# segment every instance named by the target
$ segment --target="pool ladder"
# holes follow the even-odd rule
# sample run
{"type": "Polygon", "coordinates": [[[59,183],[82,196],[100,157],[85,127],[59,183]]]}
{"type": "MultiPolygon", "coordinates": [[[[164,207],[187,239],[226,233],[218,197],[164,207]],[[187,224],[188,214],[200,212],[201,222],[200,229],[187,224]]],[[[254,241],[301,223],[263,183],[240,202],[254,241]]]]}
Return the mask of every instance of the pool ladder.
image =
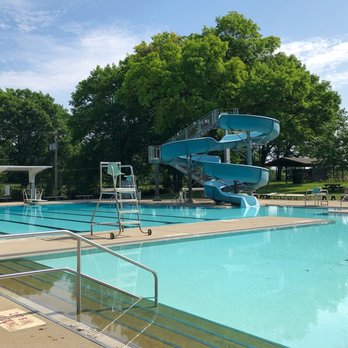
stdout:
{"type": "MultiPolygon", "coordinates": [[[[92,215],[90,223],[91,227],[91,235],[93,235],[93,227],[96,225],[100,225],[117,226],[120,234],[126,226],[138,226],[141,232],[149,235],[153,234],[151,229],[144,231],[141,226],[138,201],[138,195],[134,173],[131,165],[123,165],[119,162],[100,162],[100,193],[98,201],[92,215]],[[104,201],[104,196],[109,197],[109,201],[115,205],[117,219],[112,221],[100,222],[95,221],[100,204],[104,201]],[[112,186],[105,187],[105,169],[107,174],[111,176],[112,180],[112,186]],[[128,218],[133,218],[135,215],[135,219],[131,220],[128,218]]],[[[115,238],[114,231],[109,234],[111,239],[115,238]]]]}

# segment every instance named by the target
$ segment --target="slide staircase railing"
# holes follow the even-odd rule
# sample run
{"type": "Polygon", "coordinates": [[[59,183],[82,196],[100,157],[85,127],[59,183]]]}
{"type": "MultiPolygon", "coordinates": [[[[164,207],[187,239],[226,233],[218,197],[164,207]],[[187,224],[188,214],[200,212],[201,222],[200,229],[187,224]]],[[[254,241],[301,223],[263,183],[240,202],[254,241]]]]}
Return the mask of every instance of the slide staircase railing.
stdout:
{"type": "MultiPolygon", "coordinates": [[[[202,185],[203,185],[203,183],[211,178],[204,174],[204,172],[202,168],[197,166],[193,166],[191,176],[192,174],[192,179],[196,182],[202,185]]],[[[173,167],[183,174],[186,175],[188,174],[188,166],[181,164],[172,165],[173,167]]]]}
{"type": "MultiPolygon", "coordinates": [[[[190,125],[179,132],[174,136],[163,143],[166,143],[193,138],[200,137],[205,134],[210,130],[218,128],[218,122],[220,113],[220,109],[214,109],[197,120],[190,125]]],[[[160,145],[154,146],[148,146],[148,159],[149,163],[160,163],[160,145]]]]}
{"type": "MultiPolygon", "coordinates": [[[[220,114],[229,112],[218,110],[220,109],[214,109],[195,121],[190,125],[179,132],[174,136],[165,141],[164,144],[171,142],[201,137],[211,130],[219,128],[219,118],[220,114]]],[[[148,146],[148,163],[155,165],[156,175],[156,195],[155,199],[160,201],[159,194],[159,166],[161,162],[161,145],[148,146]]],[[[197,167],[197,169],[191,168],[192,170],[189,174],[189,167],[182,164],[174,163],[169,164],[185,175],[190,176],[192,180],[202,185],[207,179],[201,168],[197,167]]],[[[236,108],[231,112],[234,114],[238,114],[239,110],[236,108]]]]}
{"type": "Polygon", "coordinates": [[[192,124],[180,131],[175,135],[166,141],[165,143],[182,140],[199,137],[207,133],[209,130],[217,128],[220,113],[220,109],[214,109],[192,123],[192,124]]]}
{"type": "MultiPolygon", "coordinates": [[[[127,293],[124,289],[120,289],[110,284],[109,284],[81,272],[82,267],[81,246],[82,242],[88,244],[88,245],[104,252],[144,270],[152,274],[154,281],[154,294],[153,298],[155,307],[158,307],[158,277],[156,272],[150,268],[123,255],[90,240],[84,237],[67,230],[60,230],[58,231],[36,232],[35,233],[4,235],[0,237],[0,241],[7,239],[16,239],[31,238],[68,235],[71,238],[76,240],[76,270],[68,267],[50,268],[44,268],[40,270],[25,271],[5,274],[0,274],[0,279],[13,278],[51,272],[64,271],[72,273],[76,275],[76,312],[79,316],[81,312],[81,279],[84,277],[115,290],[120,290],[127,293]]],[[[19,257],[22,255],[15,255],[19,257]]]]}

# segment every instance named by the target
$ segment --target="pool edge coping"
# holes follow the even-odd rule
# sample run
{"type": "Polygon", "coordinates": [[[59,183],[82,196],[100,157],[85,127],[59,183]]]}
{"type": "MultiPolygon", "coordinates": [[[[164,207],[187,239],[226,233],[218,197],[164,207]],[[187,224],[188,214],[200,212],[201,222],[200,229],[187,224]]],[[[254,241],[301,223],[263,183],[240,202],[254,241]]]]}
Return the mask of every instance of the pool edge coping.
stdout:
{"type": "MultiPolygon", "coordinates": [[[[209,237],[217,235],[232,234],[255,233],[259,231],[284,229],[293,227],[319,225],[334,223],[334,220],[326,219],[291,218],[277,217],[273,216],[271,217],[258,217],[223,220],[205,222],[182,224],[173,224],[169,226],[160,226],[148,227],[153,229],[155,233],[150,236],[141,234],[137,228],[131,228],[126,230],[124,234],[114,239],[106,238],[110,231],[95,232],[93,236],[89,234],[82,234],[80,235],[87,238],[97,243],[107,247],[114,247],[120,245],[131,245],[136,244],[166,241],[204,237],[209,237]],[[286,219],[289,222],[278,223],[274,224],[266,223],[257,224],[253,226],[252,222],[269,219],[274,220],[282,220],[286,219]],[[218,228],[213,230],[209,229],[205,231],[192,231],[193,226],[195,230],[199,226],[216,225],[222,225],[218,228]],[[234,228],[229,224],[237,222],[246,226],[234,228]],[[161,230],[161,236],[156,235],[156,229],[161,230]],[[174,232],[163,232],[163,230],[174,229],[174,232]],[[183,232],[176,232],[177,228],[185,231],[183,232]],[[133,237],[133,232],[138,233],[133,237]],[[225,228],[221,228],[225,224],[225,228]]],[[[38,249],[30,251],[11,251],[0,256],[0,260],[32,256],[38,256],[44,254],[51,254],[71,251],[76,250],[76,245],[63,245],[65,240],[75,244],[75,240],[65,236],[60,237],[46,237],[41,239],[42,242],[56,242],[56,247],[38,249]]],[[[9,233],[8,238],[10,239],[1,243],[21,242],[25,244],[30,240],[35,240],[32,238],[26,238],[24,233],[23,238],[11,241],[11,236],[9,233]]],[[[93,249],[93,247],[84,245],[83,250],[93,249]]]]}

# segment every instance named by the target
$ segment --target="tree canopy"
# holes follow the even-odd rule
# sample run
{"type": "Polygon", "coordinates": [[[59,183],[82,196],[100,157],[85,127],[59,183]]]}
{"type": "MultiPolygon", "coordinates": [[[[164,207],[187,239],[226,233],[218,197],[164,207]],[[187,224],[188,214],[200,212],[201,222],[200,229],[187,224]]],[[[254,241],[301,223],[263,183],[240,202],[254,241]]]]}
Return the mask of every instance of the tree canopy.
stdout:
{"type": "Polygon", "coordinates": [[[42,165],[47,163],[49,152],[49,144],[54,142],[54,136],[57,132],[63,134],[68,132],[66,123],[68,116],[67,112],[60,106],[54,103],[50,96],[28,90],[29,89],[21,90],[8,89],[4,91],[0,89],[0,146],[3,151],[3,155],[1,159],[2,164],[12,163],[26,165],[42,165]]]}
{"type": "Polygon", "coordinates": [[[134,52],[121,61],[102,67],[97,66],[86,79],[80,81],[72,94],[70,115],[62,108],[53,103],[52,98],[26,90],[14,90],[0,91],[0,149],[3,162],[20,163],[44,163],[48,159],[47,147],[55,133],[71,134],[71,147],[63,162],[70,171],[70,180],[80,183],[80,187],[91,188],[97,181],[99,161],[120,161],[132,164],[143,177],[150,173],[147,161],[147,145],[159,145],[212,109],[229,111],[238,108],[240,112],[264,115],[279,119],[281,126],[280,137],[261,148],[258,159],[261,165],[271,156],[288,155],[315,155],[324,159],[316,149],[330,133],[336,140],[331,145],[343,147],[343,133],[331,131],[344,124],[346,112],[340,109],[340,98],[337,92],[333,91],[329,82],[320,80],[318,76],[312,74],[297,57],[280,52],[280,38],[273,36],[262,36],[258,24],[236,12],[230,12],[225,16],[217,17],[215,26],[203,28],[201,33],[194,33],[184,36],[168,32],[159,33],[148,42],[141,42],[134,48],[134,52]],[[75,168],[85,168],[86,176],[79,172],[75,168]]]}
{"type": "Polygon", "coordinates": [[[281,132],[279,137],[272,142],[263,147],[262,152],[261,165],[272,152],[278,155],[308,155],[306,151],[307,143],[312,141],[314,137],[326,132],[327,124],[336,124],[342,117],[340,106],[340,98],[336,92],[332,90],[328,82],[319,80],[317,76],[310,73],[300,61],[294,56],[287,56],[283,53],[277,53],[271,57],[257,62],[253,66],[247,79],[240,90],[240,109],[244,112],[266,115],[278,119],[281,125],[281,132]]]}
{"type": "Polygon", "coordinates": [[[69,116],[66,110],[62,106],[55,104],[53,100],[49,95],[45,95],[40,92],[33,92],[27,89],[21,90],[15,89],[0,90],[0,140],[1,164],[24,165],[45,165],[53,164],[53,156],[49,149],[49,144],[54,143],[56,138],[59,137],[61,145],[60,155],[62,158],[67,157],[70,152],[69,147],[69,130],[67,126],[67,121],[69,116]]]}
{"type": "MultiPolygon", "coordinates": [[[[115,128],[109,122],[115,119],[123,120],[122,129],[114,132],[116,139],[112,142],[122,154],[126,149],[117,145],[119,140],[126,145],[125,137],[132,142],[131,137],[142,146],[161,143],[215,107],[224,110],[239,108],[240,112],[247,112],[274,117],[280,120],[282,130],[279,138],[262,149],[260,163],[263,164],[268,156],[277,153],[295,154],[306,149],[306,143],[325,130],[327,123],[335,122],[343,115],[340,111],[340,98],[327,81],[322,81],[315,75],[311,74],[295,56],[288,56],[280,52],[280,39],[274,36],[263,37],[258,26],[251,20],[235,12],[230,12],[225,16],[216,18],[216,27],[203,27],[202,33],[183,36],[166,32],[155,35],[149,43],[141,42],[128,57],[117,66],[96,69],[87,80],[80,83],[73,97],[73,119],[78,120],[79,132],[87,125],[91,126],[80,139],[89,134],[90,141],[107,144],[109,137],[104,137],[101,131],[98,136],[93,130],[102,117],[108,130],[115,128]],[[76,97],[82,93],[83,85],[90,102],[87,107],[78,103],[76,97]],[[95,106],[99,105],[101,95],[108,112],[97,111],[95,106]],[[89,84],[96,74],[103,75],[104,79],[93,86],[89,84]],[[120,116],[105,118],[111,110],[120,116]],[[94,87],[98,89],[98,95],[91,96],[94,87]],[[107,91],[105,93],[105,81],[109,81],[107,91]],[[83,120],[79,117],[81,113],[85,115],[83,120]]],[[[127,153],[133,158],[140,150],[127,146],[127,153]]],[[[145,161],[145,151],[141,156],[145,161]]]]}

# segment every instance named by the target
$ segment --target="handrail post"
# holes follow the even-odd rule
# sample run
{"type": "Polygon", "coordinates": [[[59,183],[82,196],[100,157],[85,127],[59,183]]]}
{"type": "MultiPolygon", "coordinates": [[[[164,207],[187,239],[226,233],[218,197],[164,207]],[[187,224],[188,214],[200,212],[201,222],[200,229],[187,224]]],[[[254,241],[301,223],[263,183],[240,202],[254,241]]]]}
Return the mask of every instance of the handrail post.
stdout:
{"type": "Polygon", "coordinates": [[[155,307],[158,307],[158,277],[156,273],[153,273],[154,279],[154,289],[155,303],[155,307]]]}
{"type": "MultiPolygon", "coordinates": [[[[15,274],[5,275],[0,275],[0,279],[3,278],[10,278],[16,276],[27,275],[37,273],[42,273],[54,271],[65,270],[73,272],[77,275],[76,288],[76,311],[78,316],[81,312],[81,281],[82,277],[81,266],[82,263],[81,258],[81,246],[82,242],[105,252],[132,264],[140,268],[153,274],[154,278],[154,287],[155,305],[158,306],[158,277],[156,272],[148,267],[140,263],[114,251],[82,236],[76,234],[68,230],[58,230],[54,231],[38,232],[27,233],[25,236],[27,238],[42,236],[46,236],[60,234],[66,234],[77,241],[76,250],[77,261],[76,262],[76,271],[69,268],[59,268],[40,270],[40,272],[35,271],[25,272],[20,272],[15,274]]],[[[24,235],[22,234],[13,234],[11,235],[0,235],[0,241],[4,239],[23,239],[24,235]]],[[[106,284],[112,287],[112,285],[106,284]]]]}
{"type": "Polygon", "coordinates": [[[77,272],[76,291],[76,309],[77,315],[80,315],[81,311],[81,239],[79,238],[77,238],[77,263],[76,268],[77,272]]]}
{"type": "Polygon", "coordinates": [[[251,132],[249,131],[245,132],[247,133],[247,163],[248,165],[252,165],[252,143],[251,132]]]}
{"type": "Polygon", "coordinates": [[[187,156],[187,160],[188,174],[188,199],[185,201],[188,203],[193,203],[192,194],[192,155],[188,155],[190,156],[187,156]]]}

